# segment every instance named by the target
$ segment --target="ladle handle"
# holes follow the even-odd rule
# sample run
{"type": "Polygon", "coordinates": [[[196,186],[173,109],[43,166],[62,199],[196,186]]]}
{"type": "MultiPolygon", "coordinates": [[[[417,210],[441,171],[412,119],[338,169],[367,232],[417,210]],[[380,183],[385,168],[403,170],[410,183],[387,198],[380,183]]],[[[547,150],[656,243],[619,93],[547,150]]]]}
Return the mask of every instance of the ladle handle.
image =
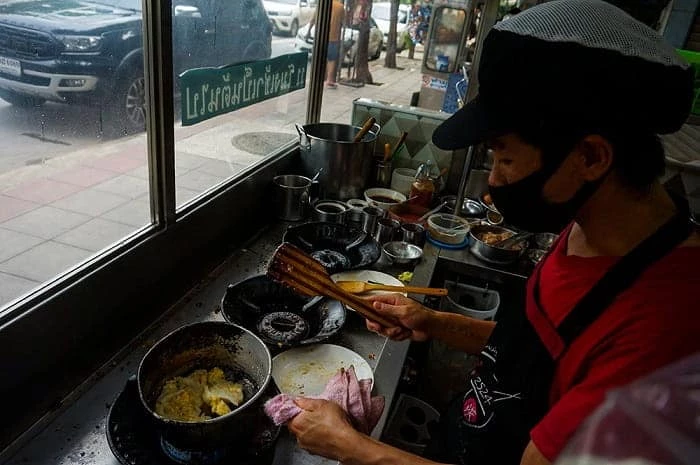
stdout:
{"type": "Polygon", "coordinates": [[[353,142],[360,142],[370,129],[374,126],[376,122],[376,118],[374,117],[370,117],[364,124],[360,130],[355,136],[353,140],[353,142]]]}
{"type": "Polygon", "coordinates": [[[310,145],[310,140],[306,132],[302,126],[298,124],[295,124],[296,129],[300,137],[300,146],[304,148],[306,150],[310,150],[311,144],[310,145]]]}

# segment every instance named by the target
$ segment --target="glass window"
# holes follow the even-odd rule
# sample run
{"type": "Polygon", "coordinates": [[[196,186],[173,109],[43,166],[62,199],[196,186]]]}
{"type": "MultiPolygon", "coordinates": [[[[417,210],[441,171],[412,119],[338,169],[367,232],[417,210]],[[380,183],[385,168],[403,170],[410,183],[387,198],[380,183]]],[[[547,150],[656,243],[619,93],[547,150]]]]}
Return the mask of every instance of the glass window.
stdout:
{"type": "MultiPolygon", "coordinates": [[[[182,126],[178,120],[175,125],[176,205],[181,206],[247,168],[256,164],[275,151],[298,138],[294,123],[304,123],[307,94],[306,89],[294,92],[257,103],[190,126],[182,126]]],[[[268,16],[261,0],[177,0],[173,22],[174,66],[176,75],[195,68],[227,66],[238,63],[253,63],[299,51],[295,46],[296,36],[288,36],[293,29],[292,21],[303,28],[311,17],[311,13],[296,17],[292,11],[276,11],[268,16]]],[[[181,96],[176,94],[176,107],[182,104],[181,96]]],[[[297,1],[291,0],[288,4],[295,5],[297,1]]]]}
{"type": "Polygon", "coordinates": [[[0,6],[0,132],[4,146],[0,160],[0,310],[9,302],[30,292],[151,223],[149,189],[143,105],[144,97],[141,0],[104,0],[101,7],[83,8],[62,2],[3,2],[0,6]]]}

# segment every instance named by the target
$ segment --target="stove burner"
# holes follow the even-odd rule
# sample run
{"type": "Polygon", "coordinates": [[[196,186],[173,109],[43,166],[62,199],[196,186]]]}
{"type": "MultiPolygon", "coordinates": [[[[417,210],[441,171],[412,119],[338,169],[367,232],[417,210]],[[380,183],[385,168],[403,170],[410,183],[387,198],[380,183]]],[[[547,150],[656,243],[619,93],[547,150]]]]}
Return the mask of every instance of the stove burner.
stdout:
{"type": "Polygon", "coordinates": [[[349,269],[351,266],[351,262],[349,258],[343,254],[337,251],[328,249],[320,250],[311,253],[311,256],[328,270],[332,273],[338,270],[349,269]]]}
{"type": "Polygon", "coordinates": [[[107,419],[107,437],[110,448],[119,462],[125,465],[171,465],[181,463],[212,465],[216,463],[220,465],[256,465],[271,464],[274,456],[274,445],[281,429],[274,425],[264,413],[263,404],[268,399],[279,393],[272,381],[255,409],[259,409],[259,414],[251,426],[253,437],[247,444],[237,444],[230,448],[207,451],[185,451],[176,448],[162,439],[157,433],[151,418],[145,411],[139,398],[138,387],[135,376],[132,376],[111,407],[107,419]]]}
{"type": "Polygon", "coordinates": [[[284,343],[289,344],[306,338],[309,332],[309,325],[305,319],[299,315],[291,312],[274,312],[264,315],[258,323],[257,328],[261,336],[268,339],[273,343],[284,343]]]}
{"type": "Polygon", "coordinates": [[[162,451],[171,459],[176,462],[185,465],[195,463],[201,465],[213,465],[219,463],[226,456],[227,450],[226,448],[222,448],[209,451],[187,450],[178,448],[161,437],[160,443],[162,451]]]}

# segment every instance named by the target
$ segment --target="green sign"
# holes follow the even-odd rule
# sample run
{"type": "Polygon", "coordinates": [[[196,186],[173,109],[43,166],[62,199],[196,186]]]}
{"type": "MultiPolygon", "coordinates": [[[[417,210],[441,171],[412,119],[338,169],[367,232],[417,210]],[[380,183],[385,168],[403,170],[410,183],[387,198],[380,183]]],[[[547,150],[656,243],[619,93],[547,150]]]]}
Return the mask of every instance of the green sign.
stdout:
{"type": "Polygon", "coordinates": [[[182,125],[187,126],[200,122],[218,115],[230,112],[246,106],[285,94],[305,87],[308,58],[307,51],[279,56],[266,60],[213,68],[201,68],[188,70],[180,75],[182,125]]]}

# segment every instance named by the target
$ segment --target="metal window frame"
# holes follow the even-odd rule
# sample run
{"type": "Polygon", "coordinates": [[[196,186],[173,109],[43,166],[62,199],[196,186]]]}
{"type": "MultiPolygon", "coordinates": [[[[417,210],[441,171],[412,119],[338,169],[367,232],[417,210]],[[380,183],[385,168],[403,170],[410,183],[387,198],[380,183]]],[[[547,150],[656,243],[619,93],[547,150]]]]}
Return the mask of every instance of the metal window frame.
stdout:
{"type": "MultiPolygon", "coordinates": [[[[234,249],[240,247],[270,223],[270,215],[260,214],[271,200],[269,186],[274,175],[298,171],[298,142],[293,141],[184,206],[176,208],[174,158],[172,48],[172,0],[143,0],[144,56],[150,110],[147,116],[147,138],[152,224],[143,227],[113,246],[44,285],[30,296],[16,301],[0,314],[0,372],[10,374],[0,388],[0,396],[24,399],[3,413],[14,421],[0,423],[0,460],[9,455],[57,415],[89,376],[158,317],[234,249]]],[[[307,108],[306,123],[317,122],[320,116],[327,40],[315,40],[307,108]]],[[[321,0],[317,6],[319,37],[327,37],[332,0],[321,0]]]]}

